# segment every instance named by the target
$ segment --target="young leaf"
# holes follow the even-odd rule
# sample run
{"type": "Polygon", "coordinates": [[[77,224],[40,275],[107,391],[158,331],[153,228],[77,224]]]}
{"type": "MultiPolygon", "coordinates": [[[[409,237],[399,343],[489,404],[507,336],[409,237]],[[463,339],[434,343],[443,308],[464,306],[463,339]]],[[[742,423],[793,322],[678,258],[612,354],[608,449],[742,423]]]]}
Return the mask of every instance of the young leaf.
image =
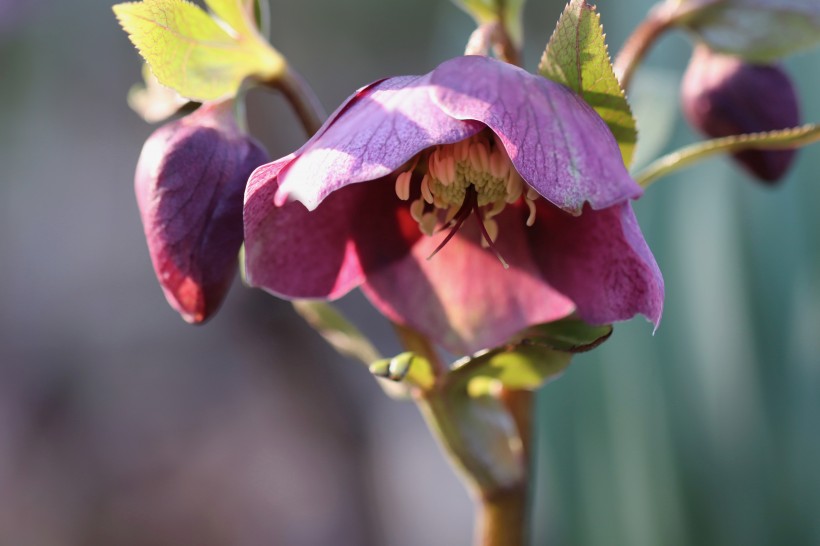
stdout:
{"type": "MultiPolygon", "coordinates": [[[[235,94],[245,78],[254,75],[264,78],[271,78],[284,69],[284,60],[254,32],[244,29],[234,29],[237,33],[231,34],[199,7],[185,0],[146,0],[142,2],[118,4],[113,9],[120,23],[142,55],[159,81],[189,99],[200,101],[214,100],[235,94]]],[[[236,22],[235,13],[229,9],[227,0],[214,0],[213,4],[223,15],[236,22]]]]}
{"type": "Polygon", "coordinates": [[[605,40],[599,14],[583,0],[571,0],[562,14],[539,64],[539,71],[542,76],[567,86],[580,95],[606,122],[619,144],[625,165],[630,166],[637,139],[636,123],[624,93],[614,73],[605,40]]]}
{"type": "Polygon", "coordinates": [[[250,31],[252,27],[248,23],[253,21],[254,0],[205,0],[205,3],[208,7],[216,16],[227,24],[234,30],[239,33],[244,33],[250,31]]]}

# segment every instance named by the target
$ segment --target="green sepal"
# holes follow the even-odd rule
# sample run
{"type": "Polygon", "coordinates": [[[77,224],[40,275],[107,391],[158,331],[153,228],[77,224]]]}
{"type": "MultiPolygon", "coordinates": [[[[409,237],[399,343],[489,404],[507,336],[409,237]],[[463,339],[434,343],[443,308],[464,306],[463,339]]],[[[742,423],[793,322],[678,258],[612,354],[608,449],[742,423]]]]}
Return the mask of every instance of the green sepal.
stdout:
{"type": "Polygon", "coordinates": [[[405,352],[389,359],[382,359],[373,363],[370,367],[370,371],[375,376],[397,382],[423,390],[432,388],[435,380],[431,365],[427,359],[412,352],[405,352]]]}
{"type": "Polygon", "coordinates": [[[590,325],[579,319],[570,318],[531,327],[516,337],[525,343],[531,343],[558,351],[572,353],[586,352],[595,348],[608,339],[613,331],[612,325],[604,325],[596,326],[590,325]]]}
{"type": "Polygon", "coordinates": [[[464,389],[472,397],[495,394],[499,387],[523,390],[533,390],[558,377],[569,366],[573,354],[590,350],[604,342],[612,334],[612,325],[592,326],[573,318],[531,327],[511,339],[509,344],[463,359],[457,363],[446,379],[455,390],[464,389]]]}
{"type": "Polygon", "coordinates": [[[499,386],[516,390],[535,390],[545,383],[558,377],[570,364],[572,353],[556,351],[542,346],[521,343],[514,348],[491,351],[484,355],[473,359],[467,364],[453,372],[453,377],[459,383],[463,383],[468,393],[474,397],[489,394],[494,394],[499,386]]]}
{"type": "Polygon", "coordinates": [[[572,0],[564,10],[551,37],[539,64],[539,73],[543,76],[568,87],[581,96],[606,122],[619,145],[624,163],[627,167],[631,165],[637,140],[636,122],[624,92],[614,72],[600,21],[600,15],[583,0],[572,0]]]}

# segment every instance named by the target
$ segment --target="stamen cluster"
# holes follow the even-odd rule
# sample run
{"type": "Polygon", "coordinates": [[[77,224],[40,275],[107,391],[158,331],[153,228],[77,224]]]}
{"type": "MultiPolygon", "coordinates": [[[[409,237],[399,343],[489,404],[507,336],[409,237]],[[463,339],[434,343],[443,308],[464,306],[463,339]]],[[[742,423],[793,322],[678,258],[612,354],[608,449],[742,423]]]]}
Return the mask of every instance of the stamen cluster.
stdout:
{"type": "Polygon", "coordinates": [[[535,221],[535,201],[539,193],[526,185],[514,167],[502,144],[493,136],[483,133],[457,143],[437,146],[423,160],[421,155],[409,169],[399,174],[396,181],[396,195],[403,200],[410,200],[414,172],[421,173],[419,197],[410,204],[410,212],[424,234],[432,236],[436,231],[441,211],[445,211],[443,222],[445,226],[452,226],[451,231],[434,253],[438,252],[455,234],[469,216],[474,212],[480,225],[483,247],[494,249],[493,244],[498,236],[498,225],[494,218],[503,211],[506,205],[514,203],[523,196],[530,212],[526,224],[531,227],[535,221]]]}

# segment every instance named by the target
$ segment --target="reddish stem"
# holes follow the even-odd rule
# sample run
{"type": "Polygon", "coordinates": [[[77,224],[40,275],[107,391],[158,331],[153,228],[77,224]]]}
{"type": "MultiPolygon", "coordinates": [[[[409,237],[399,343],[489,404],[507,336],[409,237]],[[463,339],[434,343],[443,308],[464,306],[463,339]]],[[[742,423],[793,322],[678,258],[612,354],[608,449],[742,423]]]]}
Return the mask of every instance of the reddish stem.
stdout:
{"type": "Polygon", "coordinates": [[[626,90],[629,86],[635,70],[645,56],[660,36],[672,27],[675,19],[671,10],[664,4],[659,4],[654,7],[629,37],[617,56],[614,63],[614,72],[620,83],[622,88],[626,90]]]}

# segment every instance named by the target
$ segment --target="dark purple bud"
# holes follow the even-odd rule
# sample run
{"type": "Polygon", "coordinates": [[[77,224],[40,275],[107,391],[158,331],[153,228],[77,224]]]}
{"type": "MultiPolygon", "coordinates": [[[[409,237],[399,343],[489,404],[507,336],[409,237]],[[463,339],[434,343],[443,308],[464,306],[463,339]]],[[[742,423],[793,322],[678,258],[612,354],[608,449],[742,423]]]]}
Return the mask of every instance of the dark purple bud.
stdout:
{"type": "Polygon", "coordinates": [[[236,272],[238,264],[237,256],[243,241],[243,198],[246,181],[255,167],[269,161],[267,154],[254,140],[239,129],[232,114],[232,101],[204,105],[189,116],[166,124],[153,133],[145,143],[136,169],[135,188],[150,255],[157,277],[169,303],[189,323],[202,323],[212,316],[222,303],[236,272]]]}
{"type": "MultiPolygon", "coordinates": [[[[714,138],[740,134],[784,129],[800,125],[799,104],[795,89],[789,77],[782,68],[776,65],[749,64],[737,57],[716,53],[701,44],[695,50],[684,77],[682,87],[683,113],[692,125],[706,135],[714,138]]],[[[796,150],[749,150],[732,154],[755,177],[768,182],[776,182],[785,175],[795,156],[796,150]]]]}

